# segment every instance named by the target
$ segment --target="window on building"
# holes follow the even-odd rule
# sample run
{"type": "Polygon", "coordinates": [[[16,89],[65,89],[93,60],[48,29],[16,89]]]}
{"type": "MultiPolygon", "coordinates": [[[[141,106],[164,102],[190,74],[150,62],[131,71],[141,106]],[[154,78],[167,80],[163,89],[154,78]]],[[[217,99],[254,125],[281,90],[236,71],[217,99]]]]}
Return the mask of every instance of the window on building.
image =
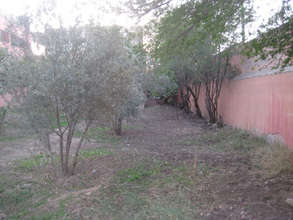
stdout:
{"type": "Polygon", "coordinates": [[[9,33],[7,31],[1,30],[0,31],[0,38],[1,42],[8,43],[9,41],[9,33]]]}

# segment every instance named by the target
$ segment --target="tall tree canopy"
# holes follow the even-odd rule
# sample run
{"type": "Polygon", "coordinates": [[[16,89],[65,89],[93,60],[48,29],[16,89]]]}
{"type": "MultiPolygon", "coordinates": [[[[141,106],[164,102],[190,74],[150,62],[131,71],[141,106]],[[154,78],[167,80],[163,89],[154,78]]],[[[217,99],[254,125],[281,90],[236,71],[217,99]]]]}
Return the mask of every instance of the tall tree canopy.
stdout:
{"type": "Polygon", "coordinates": [[[150,43],[150,47],[154,58],[157,62],[157,70],[161,72],[165,71],[168,75],[176,81],[181,91],[183,103],[183,107],[189,109],[191,104],[189,103],[190,94],[193,98],[198,116],[202,116],[197,103],[198,95],[202,84],[207,92],[206,97],[206,103],[209,113],[210,121],[214,122],[218,120],[217,107],[217,102],[223,81],[231,73],[236,73],[228,61],[230,57],[233,46],[241,40],[241,34],[238,29],[251,20],[251,12],[250,1],[228,0],[209,0],[207,1],[189,1],[171,10],[169,10],[161,17],[160,21],[154,23],[150,26],[153,31],[153,39],[150,43]]]}

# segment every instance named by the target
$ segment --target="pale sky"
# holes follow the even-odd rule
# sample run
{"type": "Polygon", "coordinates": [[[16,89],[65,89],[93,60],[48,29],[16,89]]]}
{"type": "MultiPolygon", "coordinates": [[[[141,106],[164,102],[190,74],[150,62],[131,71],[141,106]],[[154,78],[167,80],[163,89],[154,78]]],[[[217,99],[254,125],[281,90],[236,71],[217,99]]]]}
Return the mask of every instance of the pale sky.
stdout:
{"type": "MultiPolygon", "coordinates": [[[[135,24],[135,20],[124,15],[119,15],[112,13],[106,11],[108,6],[107,1],[103,0],[55,0],[56,3],[57,13],[61,15],[65,22],[69,24],[74,22],[72,18],[79,13],[82,13],[82,16],[87,19],[94,15],[96,20],[99,15],[101,24],[107,25],[116,24],[127,27],[131,26],[135,24]],[[76,5],[79,9],[73,9],[76,5]],[[99,9],[103,7],[106,9],[99,9]]],[[[35,10],[42,2],[42,0],[0,0],[0,13],[16,15],[22,14],[23,12],[28,11],[35,10]]],[[[281,5],[282,0],[254,0],[254,5],[257,19],[257,23],[273,14],[281,5]]],[[[114,4],[122,0],[113,0],[108,2],[114,4]]]]}
{"type": "MultiPolygon", "coordinates": [[[[126,27],[130,27],[136,25],[136,20],[125,15],[120,14],[120,15],[114,13],[109,7],[109,2],[113,5],[117,4],[124,0],[50,0],[56,3],[56,13],[61,16],[63,21],[64,21],[64,25],[74,24],[74,19],[77,15],[81,15],[85,23],[91,17],[103,25],[110,25],[115,24],[126,27]]],[[[254,35],[260,24],[277,11],[281,6],[282,0],[254,0],[255,18],[255,22],[254,22],[246,27],[247,32],[250,32],[254,35]]],[[[0,13],[8,15],[18,15],[22,14],[26,11],[34,11],[40,5],[42,5],[43,0],[0,0],[0,13]]],[[[291,3],[293,4],[293,0],[291,3]]]]}
{"type": "MultiPolygon", "coordinates": [[[[56,3],[56,14],[61,17],[65,25],[74,24],[75,20],[74,20],[76,16],[81,16],[84,22],[92,18],[99,22],[103,25],[111,25],[115,24],[126,27],[130,27],[136,24],[135,19],[131,18],[124,14],[125,15],[119,14],[121,15],[116,14],[113,12],[109,12],[110,10],[109,1],[113,6],[121,1],[119,0],[57,0],[50,0],[56,3]]],[[[7,15],[18,15],[22,14],[27,11],[36,11],[39,5],[42,5],[43,0],[0,0],[0,13],[7,15]]]]}

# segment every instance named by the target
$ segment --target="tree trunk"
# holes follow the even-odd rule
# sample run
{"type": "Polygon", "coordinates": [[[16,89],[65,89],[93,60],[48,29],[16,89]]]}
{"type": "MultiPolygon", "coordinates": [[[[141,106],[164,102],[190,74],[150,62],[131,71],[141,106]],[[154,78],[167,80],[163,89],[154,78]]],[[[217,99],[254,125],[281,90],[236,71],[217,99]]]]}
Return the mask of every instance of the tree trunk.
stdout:
{"type": "MultiPolygon", "coordinates": [[[[67,135],[66,141],[65,154],[65,164],[64,166],[65,170],[65,174],[68,175],[70,171],[69,170],[69,165],[70,151],[73,135],[74,128],[72,127],[70,127],[68,132],[67,135]]],[[[72,126],[71,124],[70,126],[72,126]]]]}
{"type": "Polygon", "coordinates": [[[0,135],[4,135],[4,124],[6,116],[7,111],[6,107],[1,107],[0,112],[0,135]]]}
{"type": "Polygon", "coordinates": [[[188,89],[186,89],[186,92],[184,96],[185,100],[185,112],[187,113],[191,113],[191,108],[190,97],[190,93],[188,89]]]}
{"type": "Polygon", "coordinates": [[[202,113],[198,104],[198,100],[194,100],[194,104],[196,109],[196,115],[200,118],[202,118],[202,113]]]}
{"type": "Polygon", "coordinates": [[[202,118],[202,113],[199,106],[198,101],[200,89],[201,85],[199,84],[200,85],[196,85],[192,86],[195,88],[191,88],[189,85],[187,88],[190,92],[192,96],[194,101],[194,105],[196,110],[196,115],[200,118],[202,118]]]}
{"type": "Polygon", "coordinates": [[[40,134],[40,140],[42,144],[44,144],[45,147],[48,152],[49,156],[50,156],[51,164],[54,170],[55,171],[57,172],[56,166],[54,162],[54,156],[52,150],[50,139],[50,135],[48,131],[46,131],[40,134]]]}
{"type": "Polygon", "coordinates": [[[216,91],[218,87],[213,87],[215,86],[214,83],[216,82],[207,82],[206,84],[205,82],[206,93],[206,97],[205,102],[206,106],[209,116],[209,122],[211,123],[215,123],[217,122],[218,108],[217,110],[218,97],[216,94],[219,92],[217,91],[216,91]]]}
{"type": "Polygon", "coordinates": [[[122,119],[120,116],[116,122],[114,122],[114,124],[113,128],[115,135],[121,136],[122,134],[122,119]]]}
{"type": "Polygon", "coordinates": [[[86,135],[90,126],[92,122],[93,121],[90,121],[86,123],[86,126],[84,131],[81,137],[76,150],[75,155],[73,159],[72,167],[71,172],[70,174],[73,175],[75,171],[76,165],[77,167],[79,152],[80,150],[86,135]]]}
{"type": "Polygon", "coordinates": [[[66,175],[65,171],[64,162],[64,153],[63,149],[64,150],[63,135],[62,133],[59,137],[59,148],[60,156],[61,170],[63,175],[66,175]]]}
{"type": "Polygon", "coordinates": [[[187,88],[187,87],[181,87],[179,91],[180,92],[181,104],[181,109],[183,109],[186,113],[190,113],[191,112],[190,107],[190,94],[188,89],[187,88]],[[185,92],[184,89],[185,88],[186,88],[186,90],[185,92]]]}

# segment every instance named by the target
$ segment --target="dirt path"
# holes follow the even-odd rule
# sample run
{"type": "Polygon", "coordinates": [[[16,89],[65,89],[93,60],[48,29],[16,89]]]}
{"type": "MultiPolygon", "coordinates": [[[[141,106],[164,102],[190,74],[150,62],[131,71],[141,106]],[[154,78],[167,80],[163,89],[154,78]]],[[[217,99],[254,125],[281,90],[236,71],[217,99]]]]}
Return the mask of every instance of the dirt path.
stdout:
{"type": "Polygon", "coordinates": [[[35,139],[27,138],[20,138],[13,141],[8,141],[0,142],[0,168],[9,165],[12,161],[29,157],[35,154],[38,154],[43,151],[43,149],[38,143],[35,139]]]}
{"type": "Polygon", "coordinates": [[[192,152],[195,150],[193,146],[181,146],[178,149],[178,141],[183,139],[184,137],[197,136],[203,132],[202,126],[206,123],[201,120],[194,120],[180,111],[170,106],[160,105],[162,106],[155,106],[150,108],[146,108],[138,120],[131,124],[137,129],[133,129],[125,132],[124,136],[125,135],[132,146],[140,150],[148,151],[152,153],[163,153],[170,152],[168,153],[185,152],[183,151],[192,152]]]}

